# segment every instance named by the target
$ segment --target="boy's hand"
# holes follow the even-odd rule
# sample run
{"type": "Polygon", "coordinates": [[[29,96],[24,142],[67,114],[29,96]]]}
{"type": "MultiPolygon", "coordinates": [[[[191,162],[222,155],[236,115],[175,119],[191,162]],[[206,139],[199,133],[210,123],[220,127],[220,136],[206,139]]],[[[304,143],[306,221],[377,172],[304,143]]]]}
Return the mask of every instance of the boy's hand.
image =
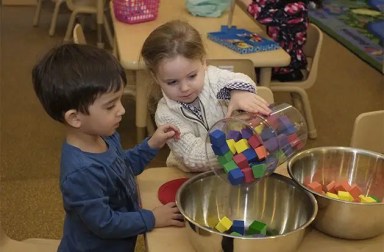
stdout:
{"type": "Polygon", "coordinates": [[[226,116],[226,118],[230,117],[233,111],[238,110],[242,110],[246,112],[253,113],[260,113],[265,115],[269,115],[272,111],[271,110],[268,106],[269,104],[261,97],[253,93],[247,91],[237,90],[232,90],[231,93],[231,98],[228,106],[228,110],[226,116]]]}
{"type": "Polygon", "coordinates": [[[153,213],[155,218],[155,227],[156,227],[177,226],[182,227],[184,226],[183,217],[180,213],[177,207],[175,202],[170,202],[165,205],[157,207],[153,209],[153,213]]]}
{"type": "Polygon", "coordinates": [[[152,148],[158,149],[163,147],[168,140],[173,138],[177,140],[180,139],[180,132],[178,128],[174,126],[169,124],[167,124],[159,126],[152,136],[148,141],[148,145],[152,148]]]}

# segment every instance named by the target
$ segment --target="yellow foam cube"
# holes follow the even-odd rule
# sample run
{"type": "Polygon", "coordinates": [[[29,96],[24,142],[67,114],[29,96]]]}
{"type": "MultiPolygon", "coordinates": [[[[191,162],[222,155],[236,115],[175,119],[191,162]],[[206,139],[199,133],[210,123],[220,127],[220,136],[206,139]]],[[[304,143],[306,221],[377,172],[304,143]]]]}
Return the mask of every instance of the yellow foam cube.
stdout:
{"type": "Polygon", "coordinates": [[[234,143],[236,144],[234,145],[237,152],[238,153],[240,153],[249,148],[249,145],[247,140],[246,139],[242,139],[240,140],[234,143]]]}
{"type": "Polygon", "coordinates": [[[224,232],[230,229],[232,225],[233,224],[231,220],[225,216],[224,216],[215,227],[218,231],[223,233],[224,232]]]}
{"type": "Polygon", "coordinates": [[[360,201],[360,202],[365,203],[376,203],[376,200],[371,197],[362,195],[359,195],[360,201]]]}
{"type": "Polygon", "coordinates": [[[264,127],[264,125],[262,124],[260,124],[254,128],[255,132],[259,135],[260,135],[264,127]]]}
{"type": "Polygon", "coordinates": [[[236,152],[235,144],[235,140],[233,139],[229,139],[227,140],[226,141],[228,146],[232,154],[235,154],[236,152]]]}
{"type": "Polygon", "coordinates": [[[331,197],[329,198],[339,199],[338,195],[330,192],[326,192],[326,196],[331,197]]]}
{"type": "Polygon", "coordinates": [[[348,192],[344,191],[338,191],[338,195],[339,199],[349,201],[354,201],[354,199],[352,195],[348,192]]]}

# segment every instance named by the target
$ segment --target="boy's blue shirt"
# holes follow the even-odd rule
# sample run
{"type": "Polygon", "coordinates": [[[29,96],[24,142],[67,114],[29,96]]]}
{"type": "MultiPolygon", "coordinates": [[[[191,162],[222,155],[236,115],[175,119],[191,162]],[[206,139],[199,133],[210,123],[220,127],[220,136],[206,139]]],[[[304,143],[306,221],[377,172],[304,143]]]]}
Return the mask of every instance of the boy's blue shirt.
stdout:
{"type": "Polygon", "coordinates": [[[152,230],[155,224],[155,220],[152,211],[141,209],[135,180],[135,176],[141,173],[146,165],[154,158],[158,150],[149,148],[147,139],[130,150],[122,150],[119,133],[116,133],[105,139],[109,149],[103,153],[87,153],[67,143],[63,143],[61,160],[60,183],[64,207],[66,214],[64,224],[63,237],[58,251],[66,252],[89,251],[108,251],[115,252],[122,251],[126,252],[134,251],[137,235],[152,230]]]}

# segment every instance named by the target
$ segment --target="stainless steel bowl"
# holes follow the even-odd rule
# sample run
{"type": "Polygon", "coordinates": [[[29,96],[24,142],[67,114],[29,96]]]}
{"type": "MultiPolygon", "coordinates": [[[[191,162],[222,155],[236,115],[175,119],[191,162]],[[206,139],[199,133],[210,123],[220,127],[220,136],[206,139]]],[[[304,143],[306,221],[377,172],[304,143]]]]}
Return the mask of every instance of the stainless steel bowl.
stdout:
{"type": "Polygon", "coordinates": [[[267,252],[296,251],[303,238],[305,230],[315,218],[317,211],[317,204],[313,195],[303,190],[289,178],[277,174],[273,174],[257,183],[246,186],[232,186],[226,182],[225,176],[222,172],[216,175],[212,170],[198,175],[185,182],[179,190],[176,196],[176,204],[185,218],[189,239],[195,250],[200,252],[231,251],[250,251],[267,252]],[[267,237],[239,237],[217,231],[213,227],[225,216],[232,220],[244,220],[246,227],[256,220],[266,223],[268,227],[267,237]]]}
{"type": "Polygon", "coordinates": [[[384,233],[384,203],[364,203],[344,201],[330,198],[322,194],[317,193],[305,187],[303,183],[317,181],[323,184],[328,184],[333,180],[337,182],[346,180],[351,184],[357,184],[362,190],[364,195],[369,195],[377,197],[382,202],[384,195],[384,155],[360,149],[344,147],[321,147],[306,150],[294,155],[288,162],[288,173],[298,184],[315,195],[319,207],[318,214],[314,222],[314,226],[319,230],[334,237],[349,239],[363,239],[373,237],[378,235],[384,233]]]}

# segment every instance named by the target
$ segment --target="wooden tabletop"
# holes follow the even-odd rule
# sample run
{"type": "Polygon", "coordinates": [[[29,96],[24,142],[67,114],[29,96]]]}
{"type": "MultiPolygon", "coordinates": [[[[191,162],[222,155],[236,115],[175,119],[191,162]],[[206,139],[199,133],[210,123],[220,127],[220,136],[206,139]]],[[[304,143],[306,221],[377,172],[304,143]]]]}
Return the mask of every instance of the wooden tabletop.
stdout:
{"type": "MultiPolygon", "coordinates": [[[[310,229],[299,248],[298,252],[359,252],[380,252],[384,251],[384,235],[371,239],[362,240],[356,241],[339,239],[328,236],[319,232],[314,229],[310,229]]],[[[194,175],[186,173],[176,168],[162,167],[156,168],[148,168],[140,175],[137,178],[142,207],[146,209],[152,209],[161,204],[157,197],[158,188],[164,183],[170,180],[183,177],[190,177],[194,175]]],[[[195,251],[189,242],[186,228],[170,227],[165,228],[158,228],[146,234],[146,246],[148,252],[181,252],[193,252],[195,251]]],[[[282,165],[277,168],[276,172],[287,176],[286,166],[282,165]]]]}
{"type": "MultiPolygon", "coordinates": [[[[118,21],[112,13],[113,23],[114,27],[118,53],[121,63],[126,69],[133,70],[137,70],[144,69],[144,64],[140,58],[140,52],[144,41],[153,30],[160,25],[168,21],[178,19],[188,22],[196,28],[201,34],[205,44],[208,58],[217,59],[251,59],[254,63],[255,67],[271,67],[284,66],[288,65],[290,61],[290,57],[284,50],[280,48],[276,50],[246,54],[240,54],[216,43],[207,38],[207,33],[210,32],[220,31],[222,25],[227,25],[228,17],[228,12],[225,12],[222,16],[217,18],[203,17],[196,17],[191,15],[186,8],[184,0],[161,0],[159,6],[158,17],[152,21],[134,24],[128,24],[118,21]]],[[[267,36],[264,32],[240,7],[236,6],[234,12],[232,25],[257,33],[267,38],[267,36]]],[[[111,9],[113,7],[111,0],[111,9]]]]}

